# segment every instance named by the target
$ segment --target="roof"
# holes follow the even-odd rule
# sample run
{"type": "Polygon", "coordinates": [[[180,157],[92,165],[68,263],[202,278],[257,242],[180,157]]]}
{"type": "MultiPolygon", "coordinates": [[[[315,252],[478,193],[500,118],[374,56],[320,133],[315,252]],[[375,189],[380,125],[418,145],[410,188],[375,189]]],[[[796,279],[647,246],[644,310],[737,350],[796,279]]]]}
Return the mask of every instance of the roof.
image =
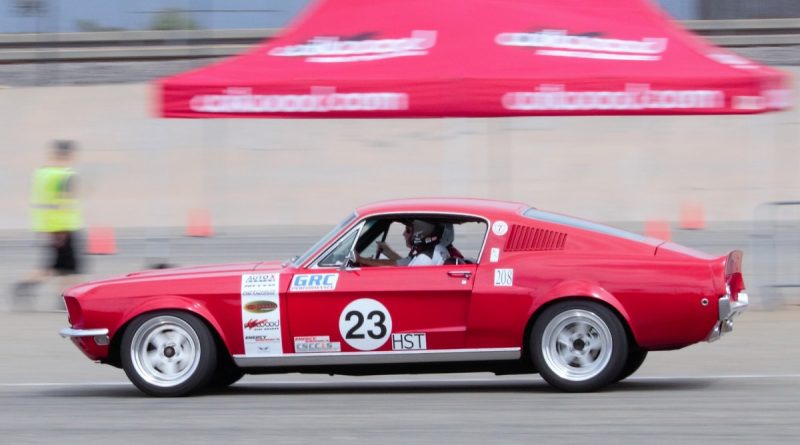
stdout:
{"type": "Polygon", "coordinates": [[[524,203],[474,198],[454,198],[443,197],[439,198],[411,198],[381,201],[365,205],[356,210],[360,216],[364,216],[384,213],[405,212],[436,213],[436,212],[457,213],[472,215],[487,216],[498,214],[512,214],[519,215],[523,210],[532,207],[524,203]]]}
{"type": "Polygon", "coordinates": [[[274,117],[325,118],[499,117],[503,116],[751,113],[787,108],[790,104],[789,76],[720,48],[687,31],[646,0],[319,0],[278,36],[263,42],[244,54],[204,67],[157,81],[159,114],[166,117],[274,117]]]}

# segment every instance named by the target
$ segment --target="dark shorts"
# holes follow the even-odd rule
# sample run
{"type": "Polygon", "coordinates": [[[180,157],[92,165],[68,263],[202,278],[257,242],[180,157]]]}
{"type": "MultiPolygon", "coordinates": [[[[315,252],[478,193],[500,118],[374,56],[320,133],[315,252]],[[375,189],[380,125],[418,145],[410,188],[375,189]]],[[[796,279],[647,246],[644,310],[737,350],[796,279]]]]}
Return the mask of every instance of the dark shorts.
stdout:
{"type": "Polygon", "coordinates": [[[61,232],[51,234],[51,238],[49,242],[52,255],[51,259],[48,265],[56,274],[63,275],[75,274],[80,273],[80,261],[75,248],[77,241],[77,232],[61,232]]]}

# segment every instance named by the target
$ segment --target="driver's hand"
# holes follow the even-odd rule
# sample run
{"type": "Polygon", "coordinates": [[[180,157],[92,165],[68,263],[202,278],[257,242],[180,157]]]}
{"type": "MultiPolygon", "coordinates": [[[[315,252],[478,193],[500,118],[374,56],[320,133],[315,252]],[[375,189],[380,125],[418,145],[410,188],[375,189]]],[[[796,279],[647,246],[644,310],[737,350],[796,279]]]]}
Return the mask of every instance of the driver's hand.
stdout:
{"type": "Polygon", "coordinates": [[[376,244],[379,249],[384,250],[389,250],[389,247],[387,243],[383,241],[377,241],[376,244]]]}

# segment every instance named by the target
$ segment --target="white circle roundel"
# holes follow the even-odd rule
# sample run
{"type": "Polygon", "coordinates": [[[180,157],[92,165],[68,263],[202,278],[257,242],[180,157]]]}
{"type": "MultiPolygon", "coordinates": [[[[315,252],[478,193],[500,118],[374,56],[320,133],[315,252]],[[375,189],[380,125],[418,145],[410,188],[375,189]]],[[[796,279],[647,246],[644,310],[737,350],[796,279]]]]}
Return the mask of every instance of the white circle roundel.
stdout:
{"type": "Polygon", "coordinates": [[[390,314],[386,307],[377,300],[366,298],[351,301],[341,313],[339,320],[339,330],[345,342],[357,350],[366,351],[378,349],[387,341],[392,331],[392,322],[390,314]]]}
{"type": "Polygon", "coordinates": [[[492,226],[492,230],[494,234],[498,236],[502,236],[506,234],[508,229],[508,226],[506,222],[502,221],[496,221],[492,226]]]}

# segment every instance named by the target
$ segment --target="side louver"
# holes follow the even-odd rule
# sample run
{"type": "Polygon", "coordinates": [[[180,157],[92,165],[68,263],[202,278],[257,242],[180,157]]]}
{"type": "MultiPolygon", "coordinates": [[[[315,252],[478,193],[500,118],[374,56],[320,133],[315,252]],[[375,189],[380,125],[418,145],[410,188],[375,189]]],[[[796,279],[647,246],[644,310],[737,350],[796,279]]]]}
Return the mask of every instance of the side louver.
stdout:
{"type": "Polygon", "coordinates": [[[567,234],[565,233],[514,224],[512,227],[504,249],[506,251],[536,251],[563,250],[566,242],[567,234]]]}

